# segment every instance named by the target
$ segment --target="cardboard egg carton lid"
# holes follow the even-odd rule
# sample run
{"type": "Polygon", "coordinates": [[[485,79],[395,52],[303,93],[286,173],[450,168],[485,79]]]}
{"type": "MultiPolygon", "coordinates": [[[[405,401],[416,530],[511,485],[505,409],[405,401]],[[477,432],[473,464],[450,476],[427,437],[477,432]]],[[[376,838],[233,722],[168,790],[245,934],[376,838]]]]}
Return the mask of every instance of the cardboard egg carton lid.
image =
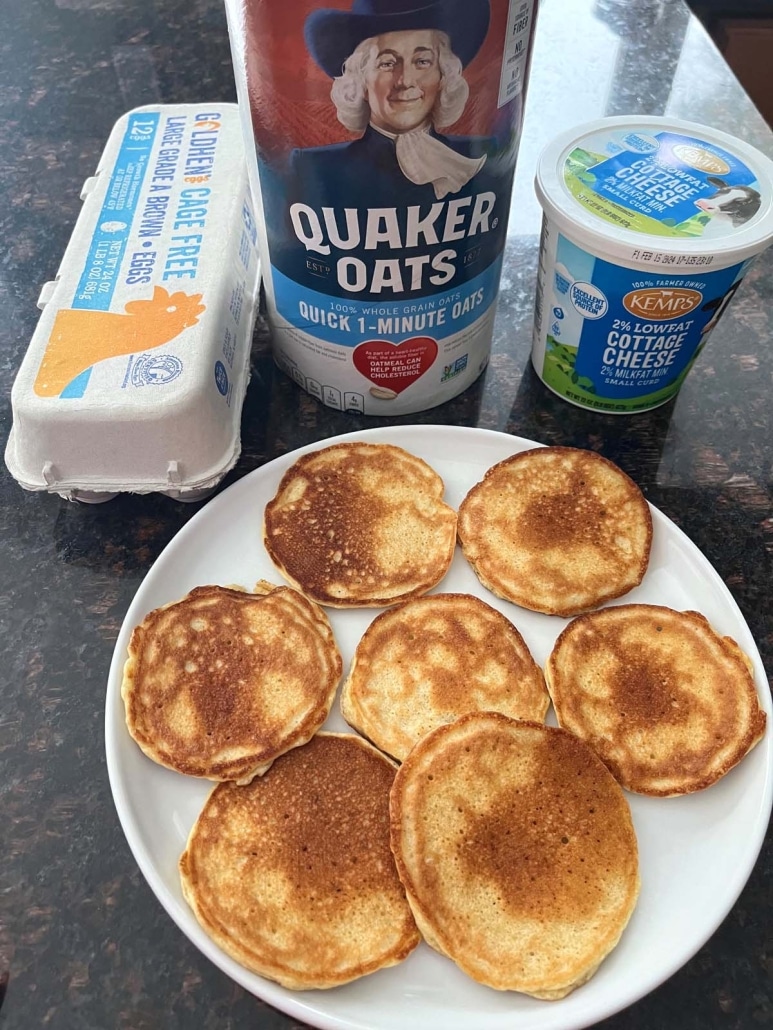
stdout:
{"type": "Polygon", "coordinates": [[[7,468],[23,487],[83,500],[100,500],[120,492],[165,492],[181,499],[194,499],[217,484],[239,456],[241,412],[249,375],[249,356],[260,282],[255,223],[237,104],[210,103],[193,105],[153,105],[129,111],[114,126],[94,175],[84,183],[82,208],[55,279],[43,286],[38,304],[42,312],[12,390],[13,425],[5,455],[7,468]]]}

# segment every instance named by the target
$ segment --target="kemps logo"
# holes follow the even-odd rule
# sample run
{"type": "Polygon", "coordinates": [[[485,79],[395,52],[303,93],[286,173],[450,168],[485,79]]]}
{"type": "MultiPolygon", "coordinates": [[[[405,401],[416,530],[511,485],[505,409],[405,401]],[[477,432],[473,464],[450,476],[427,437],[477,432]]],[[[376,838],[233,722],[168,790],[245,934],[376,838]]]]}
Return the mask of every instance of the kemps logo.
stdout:
{"type": "Polygon", "coordinates": [[[702,303],[703,297],[702,293],[696,290],[684,288],[645,288],[631,291],[623,297],[623,305],[632,315],[652,321],[661,321],[672,320],[690,313],[702,303]]]}
{"type": "Polygon", "coordinates": [[[700,146],[687,144],[678,144],[673,147],[673,152],[679,160],[690,167],[702,172],[718,175],[725,175],[731,170],[727,162],[716,154],[700,146]]]}

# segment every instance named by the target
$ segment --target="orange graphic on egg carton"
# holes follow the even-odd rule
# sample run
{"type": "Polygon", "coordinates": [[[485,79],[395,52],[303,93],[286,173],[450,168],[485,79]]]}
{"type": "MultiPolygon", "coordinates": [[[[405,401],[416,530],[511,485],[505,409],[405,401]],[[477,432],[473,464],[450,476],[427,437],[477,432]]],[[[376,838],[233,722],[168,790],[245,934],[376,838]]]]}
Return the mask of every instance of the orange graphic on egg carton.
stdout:
{"type": "Polygon", "coordinates": [[[129,301],[122,312],[107,312],[84,309],[62,309],[57,314],[34,385],[34,392],[41,397],[58,396],[76,378],[98,362],[109,358],[150,350],[169,342],[189,327],[195,325],[206,308],[201,302],[202,294],[170,293],[162,287],[155,286],[152,298],[129,301]]]}

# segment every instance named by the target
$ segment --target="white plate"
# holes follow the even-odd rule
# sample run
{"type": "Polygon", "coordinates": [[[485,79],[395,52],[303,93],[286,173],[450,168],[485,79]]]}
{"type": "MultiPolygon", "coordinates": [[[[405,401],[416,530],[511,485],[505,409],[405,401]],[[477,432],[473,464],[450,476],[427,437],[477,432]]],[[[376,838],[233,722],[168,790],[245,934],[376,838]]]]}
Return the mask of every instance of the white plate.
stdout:
{"type": "MultiPolygon", "coordinates": [[[[301,454],[344,439],[395,443],[426,459],[446,481],[446,500],[455,507],[492,464],[535,443],[496,432],[458,427],[408,426],[373,430],[322,441],[279,458],[243,478],[204,507],[171,541],[148,573],[128,611],[114,651],[106,699],[106,752],[113,797],[127,840],[146,879],[172,919],[206,956],[243,987],[296,1019],[320,1028],[427,1030],[427,1026],[453,1030],[579,1030],[638,1000],[682,966],[717,928],[744,886],[761,847],[771,808],[771,733],[726,777],[706,791],[685,798],[657,799],[628,795],[639,842],[642,886],[639,904],[620,943],[589,983],[561,1001],[548,1002],[491,990],[476,983],[423,943],[404,963],[332,990],[294,993],[247,971],[227,956],[204,934],[182,897],[176,864],[211,785],[164,769],[146,758],[127,733],[119,689],[130,631],[150,610],[179,598],[196,585],[209,583],[253,585],[258,578],[280,581],[260,542],[263,507],[274,494],[283,471],[301,454]]],[[[654,536],[650,566],[642,584],[619,602],[647,602],[700,610],[721,633],[732,636],[753,660],[758,691],[770,717],[770,698],[760,656],[736,603],[708,561],[670,520],[653,508],[654,536]]],[[[508,616],[521,631],[536,660],[543,664],[566,620],[529,612],[487,593],[459,553],[439,590],[474,592],[508,616]]],[[[377,611],[329,611],[346,670],[359,638],[377,611]]],[[[336,703],[326,728],[346,729],[336,703]]]]}

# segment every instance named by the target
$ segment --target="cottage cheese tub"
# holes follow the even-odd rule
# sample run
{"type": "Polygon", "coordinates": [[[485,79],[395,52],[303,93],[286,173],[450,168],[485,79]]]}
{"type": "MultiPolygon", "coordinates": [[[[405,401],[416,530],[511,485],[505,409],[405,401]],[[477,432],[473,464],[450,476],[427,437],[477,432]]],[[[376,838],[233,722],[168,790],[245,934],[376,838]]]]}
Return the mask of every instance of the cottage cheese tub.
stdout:
{"type": "Polygon", "coordinates": [[[702,125],[664,118],[618,117],[588,123],[560,136],[545,149],[538,164],[535,186],[544,214],[540,250],[532,360],[538,375],[551,390],[576,405],[609,413],[630,413],[652,409],[674,397],[753,261],[773,240],[773,162],[742,141],[702,125]]]}
{"type": "Polygon", "coordinates": [[[118,119],[95,173],[84,185],[82,208],[55,280],[44,285],[37,305],[43,310],[12,390],[13,427],[5,455],[7,467],[23,487],[90,502],[105,501],[119,492],[163,492],[182,500],[194,500],[211,490],[234,463],[240,451],[240,416],[249,373],[249,357],[259,281],[256,238],[238,108],[235,104],[205,103],[194,105],[161,105],[138,108],[118,119]]]}

